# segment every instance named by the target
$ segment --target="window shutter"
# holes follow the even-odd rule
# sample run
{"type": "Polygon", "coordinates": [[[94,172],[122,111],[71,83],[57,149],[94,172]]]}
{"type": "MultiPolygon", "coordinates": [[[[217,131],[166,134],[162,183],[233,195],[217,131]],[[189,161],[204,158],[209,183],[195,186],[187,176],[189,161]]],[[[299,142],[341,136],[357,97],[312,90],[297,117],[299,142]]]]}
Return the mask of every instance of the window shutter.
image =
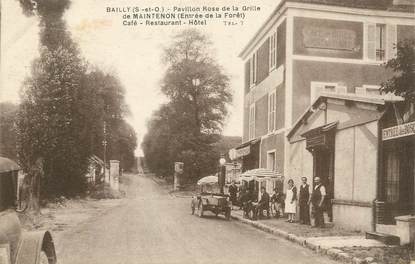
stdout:
{"type": "Polygon", "coordinates": [[[386,40],[386,46],[387,52],[386,57],[387,59],[391,59],[395,57],[396,55],[396,51],[395,46],[397,42],[397,32],[396,25],[387,25],[386,32],[387,35],[386,40]]]}
{"type": "Polygon", "coordinates": [[[245,94],[249,93],[250,89],[250,61],[248,58],[248,60],[245,64],[245,94]]]}
{"type": "Polygon", "coordinates": [[[256,81],[257,84],[262,82],[265,78],[267,78],[269,74],[269,56],[270,42],[268,38],[261,46],[258,50],[257,53],[257,73],[256,77],[257,77],[256,81]]]}
{"type": "Polygon", "coordinates": [[[367,45],[366,50],[366,55],[367,59],[372,60],[376,60],[376,24],[372,23],[366,25],[366,41],[367,45]]]}

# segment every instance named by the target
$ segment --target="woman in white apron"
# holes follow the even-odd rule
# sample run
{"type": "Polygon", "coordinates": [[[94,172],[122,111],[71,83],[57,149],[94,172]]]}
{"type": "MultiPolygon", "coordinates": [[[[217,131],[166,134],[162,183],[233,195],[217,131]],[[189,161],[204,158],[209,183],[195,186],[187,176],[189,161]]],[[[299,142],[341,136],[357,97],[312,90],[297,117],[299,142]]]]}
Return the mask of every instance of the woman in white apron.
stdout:
{"type": "Polygon", "coordinates": [[[297,191],[295,186],[294,185],[294,181],[291,179],[289,179],[288,182],[288,188],[286,193],[285,204],[285,213],[289,214],[288,215],[288,219],[287,222],[293,223],[295,219],[296,209],[297,191]]]}

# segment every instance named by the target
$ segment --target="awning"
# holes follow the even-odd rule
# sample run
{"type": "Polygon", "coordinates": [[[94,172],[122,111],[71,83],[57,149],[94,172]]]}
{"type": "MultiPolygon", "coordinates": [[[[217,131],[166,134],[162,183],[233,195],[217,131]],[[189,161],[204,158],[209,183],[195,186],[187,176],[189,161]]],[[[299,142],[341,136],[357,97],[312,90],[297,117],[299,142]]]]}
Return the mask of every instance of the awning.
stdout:
{"type": "Polygon", "coordinates": [[[251,152],[251,146],[256,144],[261,141],[260,140],[260,139],[253,139],[253,140],[246,142],[240,145],[233,149],[229,150],[229,157],[233,160],[249,155],[251,152]]]}
{"type": "Polygon", "coordinates": [[[267,169],[263,168],[259,168],[257,169],[249,170],[245,172],[240,176],[240,180],[248,181],[255,180],[259,181],[264,180],[270,179],[275,180],[283,180],[284,176],[280,173],[267,169]]]}
{"type": "Polygon", "coordinates": [[[301,135],[301,136],[306,138],[306,149],[310,150],[310,149],[322,147],[327,148],[333,145],[334,143],[334,134],[330,132],[335,131],[335,130],[337,126],[338,122],[333,122],[309,130],[301,135]]]}
{"type": "Polygon", "coordinates": [[[200,179],[197,183],[197,185],[214,184],[218,184],[218,176],[212,175],[208,176],[207,176],[200,179]]]}
{"type": "Polygon", "coordinates": [[[15,162],[7,158],[1,157],[0,158],[0,173],[13,171],[17,171],[21,169],[19,165],[15,162]]]}

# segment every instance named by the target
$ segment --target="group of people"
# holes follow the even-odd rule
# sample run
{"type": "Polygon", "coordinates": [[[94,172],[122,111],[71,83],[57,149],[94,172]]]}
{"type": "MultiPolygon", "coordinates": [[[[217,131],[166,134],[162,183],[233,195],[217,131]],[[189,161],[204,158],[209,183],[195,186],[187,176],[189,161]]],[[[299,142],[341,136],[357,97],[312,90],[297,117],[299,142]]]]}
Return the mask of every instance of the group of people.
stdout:
{"type": "Polygon", "coordinates": [[[294,222],[297,209],[297,203],[298,201],[299,213],[299,220],[300,224],[310,225],[310,204],[311,206],[311,213],[314,218],[314,227],[324,227],[324,202],[327,195],[325,187],[321,182],[321,178],[317,177],[314,178],[314,186],[313,191],[307,181],[307,177],[302,177],[302,182],[299,188],[298,192],[293,180],[291,178],[288,182],[288,186],[285,201],[285,211],[288,215],[288,222],[294,222]]]}
{"type": "Polygon", "coordinates": [[[238,192],[238,188],[234,182],[228,187],[230,198],[233,204],[239,204],[244,211],[246,215],[251,211],[254,213],[254,217],[258,216],[263,217],[263,211],[266,211],[269,217],[270,210],[274,211],[276,217],[280,217],[283,213],[287,214],[288,218],[287,222],[293,223],[295,221],[297,210],[297,204],[299,208],[299,220],[300,224],[310,225],[310,205],[311,207],[311,213],[314,219],[314,227],[324,227],[324,202],[327,195],[326,190],[319,177],[314,177],[314,189],[309,185],[306,177],[302,177],[302,182],[298,191],[292,179],[288,179],[288,186],[286,191],[285,198],[282,192],[276,188],[275,188],[271,197],[267,192],[264,186],[260,188],[261,196],[258,202],[254,203],[257,199],[252,189],[248,190],[244,188],[239,192],[239,201],[237,196],[238,192]]]}

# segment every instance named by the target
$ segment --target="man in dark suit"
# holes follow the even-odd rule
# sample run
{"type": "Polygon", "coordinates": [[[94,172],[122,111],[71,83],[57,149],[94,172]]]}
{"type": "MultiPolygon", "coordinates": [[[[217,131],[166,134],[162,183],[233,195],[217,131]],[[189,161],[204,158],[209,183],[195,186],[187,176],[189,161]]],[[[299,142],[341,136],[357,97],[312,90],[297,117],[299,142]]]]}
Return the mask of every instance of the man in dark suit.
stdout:
{"type": "Polygon", "coordinates": [[[307,179],[306,177],[302,177],[302,185],[300,186],[299,197],[299,202],[300,220],[300,224],[303,224],[310,225],[310,209],[309,205],[311,200],[311,196],[312,192],[310,191],[310,187],[307,183],[307,179]]]}
{"type": "Polygon", "coordinates": [[[269,205],[270,197],[268,193],[266,192],[265,187],[261,187],[261,197],[256,207],[256,215],[260,214],[259,215],[259,217],[263,217],[263,210],[267,210],[267,215],[269,218],[269,205]]]}

